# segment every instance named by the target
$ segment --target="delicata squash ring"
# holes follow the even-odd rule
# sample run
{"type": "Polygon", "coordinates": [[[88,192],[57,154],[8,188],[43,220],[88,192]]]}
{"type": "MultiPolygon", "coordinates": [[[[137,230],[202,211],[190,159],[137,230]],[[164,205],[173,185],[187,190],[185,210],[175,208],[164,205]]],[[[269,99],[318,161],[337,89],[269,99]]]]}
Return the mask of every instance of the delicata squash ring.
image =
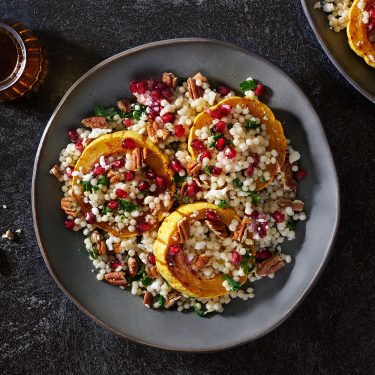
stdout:
{"type": "Polygon", "coordinates": [[[259,119],[261,123],[266,125],[266,132],[269,138],[269,144],[266,151],[277,150],[276,164],[268,164],[266,169],[269,173],[270,177],[266,182],[261,179],[257,179],[256,184],[256,190],[258,191],[264,189],[274,178],[278,170],[283,166],[286,154],[286,141],[281,123],[277,120],[269,107],[263,103],[255,99],[251,99],[247,97],[231,97],[221,101],[216,105],[201,113],[195,118],[193,125],[190,131],[188,142],[188,150],[195,160],[198,158],[199,152],[192,147],[192,143],[197,137],[195,131],[210,126],[214,119],[211,114],[220,111],[221,108],[226,109],[226,115],[229,111],[228,108],[234,108],[237,106],[248,109],[248,113],[254,117],[259,119]]]}
{"type": "Polygon", "coordinates": [[[371,32],[369,28],[373,21],[370,17],[367,23],[362,22],[364,11],[368,12],[371,8],[375,12],[375,0],[355,0],[351,7],[348,15],[349,21],[347,27],[347,33],[350,46],[356,53],[358,55],[364,59],[369,66],[375,68],[375,29],[374,27],[371,32]],[[363,10],[358,7],[360,3],[365,5],[364,6],[363,10]],[[373,43],[370,39],[371,34],[374,39],[373,43]]]}
{"type": "MultiPolygon", "coordinates": [[[[135,176],[136,171],[144,167],[150,168],[160,177],[163,184],[162,188],[157,188],[156,192],[168,192],[171,198],[168,207],[160,206],[165,208],[153,213],[154,221],[153,224],[139,225],[144,218],[133,218],[138,220],[136,230],[130,232],[127,225],[122,230],[107,222],[93,222],[94,225],[118,237],[124,238],[136,236],[154,228],[158,226],[159,222],[163,220],[163,213],[169,211],[173,203],[173,198],[175,187],[173,180],[173,173],[168,166],[169,161],[167,156],[145,136],[133,131],[120,131],[110,134],[104,135],[93,141],[86,147],[77,162],[73,171],[84,175],[93,170],[102,157],[107,158],[114,155],[124,155],[131,154],[133,168],[135,162],[138,166],[131,171],[135,176]]],[[[92,206],[84,201],[84,196],[81,178],[74,173],[72,183],[73,195],[80,207],[84,215],[92,211],[92,206]]],[[[146,198],[150,193],[146,192],[146,198]]],[[[143,205],[148,209],[147,204],[143,205]]]]}
{"type": "MultiPolygon", "coordinates": [[[[212,278],[209,279],[200,277],[188,262],[182,249],[176,253],[171,252],[172,246],[178,243],[178,229],[179,223],[186,221],[189,226],[192,221],[204,220],[205,216],[208,211],[215,212],[219,223],[224,223],[228,230],[229,237],[233,234],[228,228],[233,220],[241,221],[232,209],[219,209],[215,205],[204,202],[196,202],[198,203],[184,205],[180,207],[165,219],[159,229],[157,238],[154,244],[153,250],[156,260],[156,264],[159,272],[168,283],[175,289],[181,293],[190,297],[212,298],[225,295],[231,293],[223,285],[224,278],[222,274],[217,274],[212,278]]],[[[247,274],[239,279],[241,285],[247,280],[247,274]]],[[[255,255],[254,245],[251,245],[251,255],[255,255]]]]}

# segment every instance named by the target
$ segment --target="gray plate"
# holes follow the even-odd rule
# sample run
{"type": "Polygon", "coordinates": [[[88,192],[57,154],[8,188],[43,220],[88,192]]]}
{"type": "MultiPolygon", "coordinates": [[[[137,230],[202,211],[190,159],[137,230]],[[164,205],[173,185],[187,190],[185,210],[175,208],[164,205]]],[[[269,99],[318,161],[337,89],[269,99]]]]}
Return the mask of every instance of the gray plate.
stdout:
{"type": "Polygon", "coordinates": [[[317,279],[327,260],[337,228],[339,209],[338,181],[331,153],[318,116],[299,87],[281,70],[257,55],[229,44],[201,39],[178,39],[148,44],[123,52],[108,59],[96,66],[78,80],[63,98],[53,114],[42,137],[35,162],[32,194],[35,231],[44,260],[55,281],[71,300],[87,314],[102,325],[120,336],[146,344],[167,349],[187,351],[205,351],[218,350],[238,345],[257,338],[271,331],[287,318],[302,300],[317,279]],[[68,143],[67,130],[79,126],[81,118],[92,113],[95,104],[111,105],[119,98],[130,95],[128,87],[129,80],[161,75],[165,70],[174,72],[179,76],[185,77],[199,71],[207,75],[213,83],[221,82],[235,88],[248,76],[257,77],[273,90],[269,103],[279,119],[286,122],[285,129],[287,135],[302,155],[303,165],[308,171],[308,175],[301,184],[299,196],[306,201],[306,209],[309,219],[305,224],[298,224],[298,236],[296,240],[285,244],[284,250],[293,256],[293,262],[277,273],[274,279],[263,280],[255,285],[256,293],[255,299],[247,301],[235,301],[226,307],[224,314],[202,319],[193,313],[180,313],[173,311],[148,310],[143,305],[141,298],[133,297],[130,293],[97,281],[83,244],[83,236],[67,230],[63,226],[64,217],[58,205],[61,195],[59,184],[47,173],[58,159],[58,152],[68,143]]]}
{"type": "Polygon", "coordinates": [[[352,51],[348,43],[346,31],[344,30],[338,33],[331,30],[330,31],[326,13],[318,9],[314,9],[314,4],[318,0],[301,0],[304,11],[315,34],[323,49],[332,62],[349,83],[353,85],[356,89],[375,104],[375,69],[370,67],[366,62],[352,51]]]}

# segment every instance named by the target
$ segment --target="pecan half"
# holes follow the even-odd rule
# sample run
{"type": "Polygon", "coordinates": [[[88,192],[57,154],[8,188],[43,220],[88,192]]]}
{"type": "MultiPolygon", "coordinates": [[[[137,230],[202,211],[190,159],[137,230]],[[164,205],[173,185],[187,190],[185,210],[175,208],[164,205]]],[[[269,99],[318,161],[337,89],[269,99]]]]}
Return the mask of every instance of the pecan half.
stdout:
{"type": "Polygon", "coordinates": [[[228,230],[225,224],[221,222],[217,221],[213,222],[214,221],[205,220],[206,225],[208,226],[211,231],[219,237],[219,238],[224,239],[228,237],[228,230]]]}
{"type": "Polygon", "coordinates": [[[159,273],[156,266],[151,266],[153,267],[147,267],[146,266],[145,271],[147,275],[150,279],[156,279],[159,275],[159,273]]]}
{"type": "Polygon", "coordinates": [[[169,137],[170,133],[168,129],[164,127],[164,124],[159,123],[155,121],[151,122],[148,122],[146,126],[148,134],[148,136],[153,143],[158,143],[160,138],[164,140],[165,140],[169,137]]]}
{"type": "Polygon", "coordinates": [[[147,292],[144,294],[144,298],[143,301],[144,305],[148,308],[152,308],[153,296],[151,292],[147,292]]]}
{"type": "Polygon", "coordinates": [[[196,80],[192,78],[188,78],[187,81],[187,88],[189,95],[190,98],[194,100],[199,98],[203,96],[204,90],[202,87],[196,85],[196,80]]]}
{"type": "Polygon", "coordinates": [[[197,177],[201,169],[201,165],[199,162],[195,161],[192,161],[187,164],[186,169],[189,175],[192,176],[197,177]]]}
{"type": "Polygon", "coordinates": [[[293,211],[298,212],[299,212],[303,211],[304,207],[304,202],[303,202],[300,200],[295,200],[293,201],[291,206],[292,206],[293,211]]]}
{"type": "Polygon", "coordinates": [[[61,209],[63,209],[67,215],[70,215],[74,217],[77,217],[79,209],[79,206],[77,202],[74,197],[65,197],[61,199],[61,209]]]}
{"type": "Polygon", "coordinates": [[[106,128],[108,125],[106,118],[103,116],[95,116],[87,118],[86,118],[81,121],[81,123],[87,127],[92,128],[106,128]]]}
{"type": "Polygon", "coordinates": [[[125,99],[117,101],[117,106],[120,111],[125,112],[130,112],[131,110],[131,105],[130,101],[129,101],[125,99]]]}
{"type": "Polygon", "coordinates": [[[248,232],[248,227],[251,223],[252,222],[250,218],[244,217],[241,222],[238,228],[234,233],[232,237],[232,239],[238,242],[242,243],[246,240],[248,232]]]}
{"type": "Polygon", "coordinates": [[[143,163],[142,162],[142,156],[141,149],[139,148],[135,148],[132,152],[132,170],[136,171],[137,170],[141,168],[143,163]]]}
{"type": "Polygon", "coordinates": [[[199,256],[195,263],[195,267],[197,270],[201,270],[202,269],[209,263],[210,259],[208,256],[204,255],[199,255],[199,256]]]}
{"type": "Polygon", "coordinates": [[[292,167],[288,160],[286,160],[282,169],[281,177],[282,175],[281,181],[284,189],[289,190],[296,192],[297,188],[297,184],[294,178],[292,167]]]}
{"type": "Polygon", "coordinates": [[[127,262],[128,268],[128,272],[131,277],[135,277],[137,275],[138,271],[138,263],[136,258],[132,257],[130,257],[127,262]]]}
{"type": "Polygon", "coordinates": [[[274,255],[269,258],[257,264],[256,268],[256,272],[258,276],[266,276],[277,271],[283,267],[284,266],[284,262],[283,261],[279,255],[274,255]]]}
{"type": "Polygon", "coordinates": [[[97,251],[100,255],[105,255],[107,252],[107,248],[106,243],[103,236],[96,230],[92,232],[90,238],[91,242],[94,246],[97,251]]]}
{"type": "Polygon", "coordinates": [[[112,285],[121,286],[125,286],[126,284],[125,273],[122,271],[118,271],[116,272],[111,272],[104,275],[104,280],[108,283],[112,285]]]}
{"type": "Polygon", "coordinates": [[[152,156],[152,153],[149,148],[145,147],[142,148],[141,156],[143,161],[147,159],[152,156]]]}
{"type": "Polygon", "coordinates": [[[181,295],[179,293],[175,292],[170,292],[167,296],[167,297],[166,301],[164,305],[165,308],[169,308],[173,306],[177,301],[181,299],[181,295]]]}
{"type": "Polygon", "coordinates": [[[58,179],[62,176],[62,174],[60,170],[59,165],[55,164],[49,172],[53,175],[58,179]]]}
{"type": "Polygon", "coordinates": [[[188,241],[190,237],[190,225],[187,219],[187,217],[183,217],[185,218],[180,219],[177,224],[178,242],[182,244],[188,241]]]}
{"type": "Polygon", "coordinates": [[[172,73],[164,72],[162,78],[162,82],[170,86],[174,89],[177,85],[177,77],[172,73]]]}
{"type": "Polygon", "coordinates": [[[111,184],[113,184],[117,182],[121,181],[121,176],[120,172],[115,171],[113,170],[109,170],[108,174],[107,172],[107,177],[109,180],[111,184]]]}
{"type": "Polygon", "coordinates": [[[186,181],[181,185],[180,192],[180,196],[183,197],[185,196],[187,189],[189,185],[190,184],[186,181]]]}
{"type": "Polygon", "coordinates": [[[291,198],[283,196],[279,196],[277,199],[277,201],[280,207],[286,207],[291,206],[291,202],[292,202],[291,198]]]}

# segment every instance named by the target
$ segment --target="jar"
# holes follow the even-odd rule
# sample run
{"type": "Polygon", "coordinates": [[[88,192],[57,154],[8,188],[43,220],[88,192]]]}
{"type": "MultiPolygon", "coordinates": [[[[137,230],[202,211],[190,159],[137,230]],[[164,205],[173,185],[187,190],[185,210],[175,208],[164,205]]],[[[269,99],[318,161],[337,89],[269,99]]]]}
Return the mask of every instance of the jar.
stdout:
{"type": "Polygon", "coordinates": [[[41,79],[43,70],[43,51],[35,35],[20,22],[12,23],[8,23],[0,22],[0,102],[9,101],[23,96],[27,93],[36,88],[41,79]]]}

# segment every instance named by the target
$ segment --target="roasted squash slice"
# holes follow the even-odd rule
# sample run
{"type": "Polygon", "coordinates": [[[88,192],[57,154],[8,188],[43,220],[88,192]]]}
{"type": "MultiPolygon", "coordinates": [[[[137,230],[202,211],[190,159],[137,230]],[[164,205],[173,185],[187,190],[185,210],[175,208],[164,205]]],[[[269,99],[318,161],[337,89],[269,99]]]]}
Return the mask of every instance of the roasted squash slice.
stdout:
{"type": "MultiPolygon", "coordinates": [[[[174,244],[174,236],[177,230],[178,222],[185,217],[189,220],[194,221],[204,219],[205,213],[209,210],[215,211],[218,217],[218,221],[225,223],[228,228],[233,219],[240,220],[232,209],[218,209],[215,205],[204,202],[197,202],[197,203],[180,206],[179,208],[166,218],[159,229],[157,238],[154,244],[153,250],[156,260],[157,267],[159,272],[168,282],[172,287],[183,294],[191,297],[212,298],[230,293],[224,288],[222,284],[224,280],[223,276],[219,274],[210,279],[201,278],[192,268],[190,264],[188,263],[182,250],[173,256],[172,264],[169,251],[171,245],[174,244]]],[[[241,278],[240,283],[243,284],[247,278],[247,274],[241,278]]],[[[251,253],[255,255],[254,247],[252,245],[251,253]]]]}
{"type": "Polygon", "coordinates": [[[350,47],[361,57],[365,60],[367,64],[374,68],[375,68],[375,28],[370,32],[369,28],[372,22],[375,22],[370,18],[366,25],[362,20],[364,11],[369,12],[371,8],[375,14],[375,0],[355,0],[351,7],[348,15],[349,21],[347,27],[347,34],[350,47]],[[360,10],[359,5],[364,8],[360,10]]]}
{"type": "MultiPolygon", "coordinates": [[[[155,223],[146,230],[150,230],[156,227],[164,218],[163,213],[169,211],[173,203],[173,199],[175,188],[173,180],[173,173],[169,167],[169,160],[167,156],[163,154],[159,148],[155,145],[145,136],[133,131],[118,131],[101,137],[91,142],[84,150],[77,162],[74,171],[79,171],[85,174],[89,173],[102,156],[106,157],[116,154],[125,154],[133,151],[124,148],[122,145],[124,139],[132,139],[139,148],[147,148],[148,156],[143,162],[159,174],[158,175],[164,178],[166,182],[165,191],[169,190],[172,199],[169,206],[155,214],[155,223]]],[[[105,222],[96,222],[96,226],[116,236],[124,238],[136,236],[143,233],[139,231],[129,232],[126,227],[121,230],[105,222]]],[[[84,215],[91,210],[91,206],[83,201],[84,196],[81,185],[79,183],[79,177],[74,176],[72,181],[73,189],[73,195],[79,204],[84,215]]]]}
{"type": "MultiPolygon", "coordinates": [[[[220,106],[225,105],[247,107],[251,115],[260,119],[262,123],[266,125],[269,142],[268,150],[275,149],[278,154],[276,164],[270,164],[267,166],[267,170],[270,174],[271,178],[265,182],[259,179],[256,183],[256,190],[262,190],[273,180],[279,168],[281,169],[284,163],[286,152],[286,141],[281,123],[277,120],[269,107],[263,103],[255,99],[251,99],[246,97],[232,97],[223,100],[216,105],[210,108],[210,111],[216,111],[220,106]]],[[[197,159],[199,152],[192,148],[191,145],[192,141],[197,138],[195,134],[195,131],[211,124],[213,120],[208,110],[199,114],[195,119],[189,135],[188,145],[188,149],[191,155],[196,159],[197,159]]]]}

